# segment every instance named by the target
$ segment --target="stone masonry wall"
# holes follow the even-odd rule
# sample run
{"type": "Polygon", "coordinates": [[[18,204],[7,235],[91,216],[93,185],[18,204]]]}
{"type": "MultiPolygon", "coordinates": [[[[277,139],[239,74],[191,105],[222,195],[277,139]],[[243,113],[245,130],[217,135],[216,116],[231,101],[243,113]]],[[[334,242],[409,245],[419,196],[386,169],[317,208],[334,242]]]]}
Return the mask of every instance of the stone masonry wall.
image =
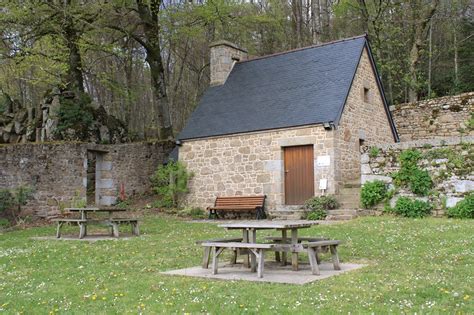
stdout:
{"type": "Polygon", "coordinates": [[[162,163],[174,145],[168,142],[145,142],[140,143],[109,145],[99,145],[80,143],[21,144],[0,146],[0,188],[14,189],[19,186],[30,186],[34,192],[33,197],[24,208],[25,212],[41,216],[51,216],[57,214],[62,207],[70,206],[72,201],[85,200],[86,196],[87,170],[87,152],[93,152],[97,155],[96,172],[96,189],[100,192],[99,205],[109,205],[114,203],[119,193],[120,183],[124,184],[126,196],[150,191],[150,184],[149,179],[158,166],[162,163]]]}
{"type": "Polygon", "coordinates": [[[399,196],[407,196],[428,201],[435,207],[434,215],[442,215],[445,207],[453,207],[467,193],[474,190],[474,136],[466,136],[464,137],[456,137],[422,140],[393,144],[377,145],[378,150],[372,150],[368,147],[364,147],[364,153],[361,158],[362,183],[376,180],[380,180],[390,184],[394,188],[390,175],[400,169],[398,157],[402,151],[409,149],[417,149],[424,155],[418,166],[428,171],[434,184],[431,194],[427,197],[418,197],[412,194],[407,188],[397,188],[395,196],[391,201],[392,208],[399,196]]]}
{"type": "Polygon", "coordinates": [[[189,186],[190,190],[186,197],[185,203],[203,208],[213,205],[216,196],[255,195],[267,194],[266,205],[266,210],[276,210],[284,206],[284,186],[283,147],[314,144],[314,158],[325,155],[330,157],[330,166],[317,166],[316,160],[314,172],[316,196],[318,195],[319,179],[328,178],[328,193],[335,193],[334,178],[334,131],[327,131],[321,126],[313,126],[251,133],[228,136],[186,141],[180,148],[179,158],[194,174],[189,186]]]}
{"type": "Polygon", "coordinates": [[[474,130],[467,130],[467,122],[474,111],[474,92],[470,92],[454,96],[449,96],[412,103],[402,104],[391,106],[391,111],[394,118],[401,141],[407,141],[432,138],[457,136],[461,134],[459,130],[465,130],[465,134],[474,135],[474,130]]]}
{"type": "Polygon", "coordinates": [[[385,143],[394,143],[395,141],[393,136],[380,92],[377,85],[375,74],[372,68],[367,51],[368,50],[364,49],[342,116],[337,132],[337,150],[338,162],[337,167],[338,177],[341,182],[356,180],[360,180],[360,139],[364,139],[364,145],[375,145],[385,143]],[[364,88],[368,90],[368,99],[364,100],[364,88]]]}

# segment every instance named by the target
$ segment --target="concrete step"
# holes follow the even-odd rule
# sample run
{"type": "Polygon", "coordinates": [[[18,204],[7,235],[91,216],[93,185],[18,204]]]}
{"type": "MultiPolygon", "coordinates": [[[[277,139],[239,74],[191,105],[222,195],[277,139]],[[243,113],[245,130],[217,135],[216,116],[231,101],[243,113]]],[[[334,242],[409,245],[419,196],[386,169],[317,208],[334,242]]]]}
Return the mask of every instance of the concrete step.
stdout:
{"type": "Polygon", "coordinates": [[[300,209],[295,209],[297,210],[276,210],[270,211],[268,212],[269,216],[271,219],[282,220],[296,220],[301,219],[304,213],[304,211],[300,209]]]}
{"type": "Polygon", "coordinates": [[[357,216],[349,215],[328,215],[326,218],[326,220],[330,221],[343,220],[351,220],[357,218],[357,216]]]}

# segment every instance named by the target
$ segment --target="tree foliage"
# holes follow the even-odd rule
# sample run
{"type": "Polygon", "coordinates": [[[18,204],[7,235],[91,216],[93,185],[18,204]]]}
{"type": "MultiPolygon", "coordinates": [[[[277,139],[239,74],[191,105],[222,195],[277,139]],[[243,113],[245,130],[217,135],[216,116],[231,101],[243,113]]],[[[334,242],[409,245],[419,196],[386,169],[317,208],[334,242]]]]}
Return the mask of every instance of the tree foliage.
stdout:
{"type": "Polygon", "coordinates": [[[474,38],[473,3],[468,0],[294,0],[290,1],[268,0],[242,1],[234,0],[172,1],[152,0],[103,1],[92,0],[78,1],[38,1],[34,0],[12,1],[2,0],[0,4],[0,89],[27,106],[39,111],[42,98],[46,91],[56,86],[88,93],[95,104],[104,106],[109,113],[126,122],[130,133],[135,133],[138,138],[171,136],[181,129],[209,82],[209,44],[215,40],[226,39],[248,49],[251,55],[258,56],[357,35],[367,32],[389,102],[393,104],[474,90],[474,38]]]}

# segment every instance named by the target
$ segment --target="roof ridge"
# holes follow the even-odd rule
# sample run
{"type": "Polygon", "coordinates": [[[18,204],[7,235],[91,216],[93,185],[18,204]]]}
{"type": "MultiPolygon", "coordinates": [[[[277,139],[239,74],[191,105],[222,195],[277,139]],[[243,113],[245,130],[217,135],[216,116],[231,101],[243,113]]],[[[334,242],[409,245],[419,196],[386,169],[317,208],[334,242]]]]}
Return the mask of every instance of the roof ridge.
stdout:
{"type": "Polygon", "coordinates": [[[255,57],[255,58],[240,61],[236,64],[240,64],[253,61],[269,58],[277,56],[291,53],[305,50],[309,49],[322,47],[325,46],[342,42],[362,38],[366,38],[368,34],[364,33],[363,35],[359,35],[332,41],[308,46],[289,50],[275,53],[267,55],[255,57]]]}

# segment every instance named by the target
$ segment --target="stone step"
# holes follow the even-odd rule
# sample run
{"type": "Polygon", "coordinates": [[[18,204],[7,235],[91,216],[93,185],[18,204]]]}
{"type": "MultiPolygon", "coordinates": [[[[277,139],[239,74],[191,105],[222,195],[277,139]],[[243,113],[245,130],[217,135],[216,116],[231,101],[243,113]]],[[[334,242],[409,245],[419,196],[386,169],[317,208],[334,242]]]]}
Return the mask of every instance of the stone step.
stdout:
{"type": "Polygon", "coordinates": [[[336,198],[339,203],[349,203],[354,202],[358,204],[360,201],[360,196],[356,195],[341,195],[336,198]]]}
{"type": "Polygon", "coordinates": [[[268,213],[270,218],[280,220],[295,220],[300,219],[304,214],[306,212],[300,209],[295,209],[297,210],[277,210],[269,211],[268,213]]]}
{"type": "Polygon", "coordinates": [[[350,181],[343,184],[343,188],[360,188],[361,186],[360,180],[356,180],[358,181],[350,181]]]}

